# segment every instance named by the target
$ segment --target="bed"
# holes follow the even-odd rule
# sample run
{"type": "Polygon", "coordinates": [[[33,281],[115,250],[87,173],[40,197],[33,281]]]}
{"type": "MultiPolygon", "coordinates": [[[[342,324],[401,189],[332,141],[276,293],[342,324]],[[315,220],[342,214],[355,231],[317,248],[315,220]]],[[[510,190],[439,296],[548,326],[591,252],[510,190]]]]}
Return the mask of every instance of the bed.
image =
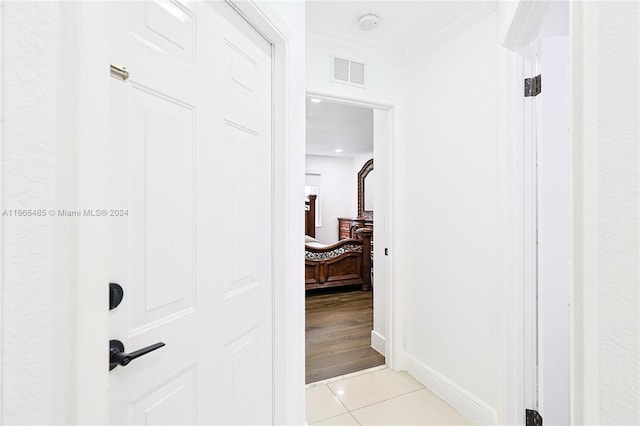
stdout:
{"type": "Polygon", "coordinates": [[[315,239],[315,209],[316,195],[311,195],[305,204],[305,290],[357,285],[363,290],[371,290],[371,247],[372,229],[363,228],[356,231],[356,238],[350,239],[344,239],[329,245],[323,244],[315,239]]]}

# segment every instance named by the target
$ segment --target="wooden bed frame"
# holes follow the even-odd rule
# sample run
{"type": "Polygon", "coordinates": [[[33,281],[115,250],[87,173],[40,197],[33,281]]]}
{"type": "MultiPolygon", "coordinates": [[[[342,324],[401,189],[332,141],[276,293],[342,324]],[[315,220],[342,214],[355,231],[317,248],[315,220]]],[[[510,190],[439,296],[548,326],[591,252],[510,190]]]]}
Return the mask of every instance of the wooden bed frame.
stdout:
{"type": "MultiPolygon", "coordinates": [[[[356,239],[344,239],[328,246],[316,247],[305,243],[305,290],[354,285],[359,285],[362,290],[371,290],[371,246],[372,230],[368,228],[363,228],[356,231],[356,239]]],[[[306,234],[315,238],[315,206],[316,196],[312,195],[306,203],[305,209],[306,221],[306,234]],[[309,231],[313,232],[312,236],[309,231]]]]}
{"type": "Polygon", "coordinates": [[[316,203],[317,195],[310,194],[308,200],[305,200],[305,234],[315,238],[315,221],[316,203]]]}

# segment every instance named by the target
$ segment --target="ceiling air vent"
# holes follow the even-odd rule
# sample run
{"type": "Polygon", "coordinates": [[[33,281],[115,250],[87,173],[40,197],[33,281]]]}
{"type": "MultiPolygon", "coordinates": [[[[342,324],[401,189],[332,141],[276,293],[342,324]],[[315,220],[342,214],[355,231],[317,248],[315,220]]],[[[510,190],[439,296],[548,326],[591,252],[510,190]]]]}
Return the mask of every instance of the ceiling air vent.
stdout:
{"type": "Polygon", "coordinates": [[[344,59],[338,58],[334,58],[334,73],[333,78],[340,81],[349,82],[349,61],[344,59]]]}
{"type": "Polygon", "coordinates": [[[333,81],[340,82],[349,83],[360,86],[365,86],[365,64],[363,63],[336,57],[332,57],[333,67],[333,81]]]}
{"type": "Polygon", "coordinates": [[[365,82],[364,77],[364,64],[358,62],[350,61],[350,82],[357,84],[364,85],[365,82]]]}

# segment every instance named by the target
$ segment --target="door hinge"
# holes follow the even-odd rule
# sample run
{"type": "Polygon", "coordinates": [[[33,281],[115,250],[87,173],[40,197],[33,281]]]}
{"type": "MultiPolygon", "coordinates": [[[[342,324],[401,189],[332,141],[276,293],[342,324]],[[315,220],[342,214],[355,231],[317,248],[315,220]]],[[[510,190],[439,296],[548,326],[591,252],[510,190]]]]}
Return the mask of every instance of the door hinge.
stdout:
{"type": "Polygon", "coordinates": [[[123,81],[127,80],[129,77],[129,73],[125,66],[118,64],[111,64],[110,67],[111,76],[115,78],[119,79],[123,81]]]}
{"type": "Polygon", "coordinates": [[[526,418],[525,425],[528,426],[542,426],[543,424],[543,420],[541,415],[535,410],[526,409],[526,418]]]}
{"type": "Polygon", "coordinates": [[[524,83],[524,96],[527,97],[536,96],[541,93],[541,74],[531,78],[525,78],[524,83]]]}

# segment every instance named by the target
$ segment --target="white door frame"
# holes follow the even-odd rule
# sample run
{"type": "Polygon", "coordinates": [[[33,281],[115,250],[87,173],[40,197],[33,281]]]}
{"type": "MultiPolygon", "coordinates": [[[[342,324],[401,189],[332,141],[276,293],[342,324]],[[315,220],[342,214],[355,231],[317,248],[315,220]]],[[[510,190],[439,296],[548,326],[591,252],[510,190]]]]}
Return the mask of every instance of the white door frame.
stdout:
{"type": "MultiPolygon", "coordinates": [[[[2,274],[0,274],[0,346],[3,345],[2,335],[3,323],[3,317],[2,313],[3,299],[2,295],[4,286],[2,279],[2,274]]],[[[3,416],[2,413],[3,401],[2,386],[0,386],[0,423],[2,423],[3,416]]],[[[2,33],[3,35],[2,26],[2,7],[0,7],[0,46],[3,46],[2,33]]],[[[1,143],[0,146],[0,189],[2,186],[2,154],[1,143]]],[[[0,271],[3,271],[3,262],[4,254],[2,248],[2,244],[0,244],[0,271]]],[[[0,383],[2,383],[2,372],[3,370],[2,355],[0,351],[0,383]]],[[[0,243],[4,239],[2,238],[3,232],[2,221],[0,221],[0,243]]],[[[3,136],[2,128],[4,120],[0,120],[0,142],[3,136]]],[[[3,211],[3,205],[2,198],[0,195],[0,211],[3,211]]],[[[2,102],[0,102],[0,117],[4,117],[2,109],[2,102]]],[[[0,81],[0,99],[3,99],[2,94],[2,84],[0,81]]],[[[0,70],[2,70],[2,55],[0,55],[0,70]]]]}
{"type": "MultiPolygon", "coordinates": [[[[303,173],[299,163],[304,157],[304,127],[297,124],[296,108],[303,108],[304,102],[292,88],[297,85],[296,62],[300,50],[292,46],[296,34],[268,2],[227,0],[228,4],[241,14],[273,45],[273,104],[274,236],[274,344],[274,424],[300,423],[304,418],[304,315],[303,266],[291,266],[286,259],[303,257],[300,235],[304,226],[299,193],[303,187],[303,173]]],[[[75,377],[75,424],[108,424],[108,327],[108,284],[105,261],[105,221],[82,219],[78,226],[76,278],[78,283],[75,303],[69,309],[75,309],[76,318],[75,377]]],[[[77,151],[78,205],[85,208],[104,206],[106,170],[104,164],[104,153],[109,141],[109,63],[116,58],[109,58],[109,35],[110,10],[109,3],[77,2],[78,79],[77,84],[79,145],[77,151]]]]}
{"type": "Polygon", "coordinates": [[[505,278],[504,297],[504,414],[503,423],[515,425],[524,424],[525,408],[532,408],[537,401],[535,393],[538,377],[536,362],[536,317],[533,310],[536,293],[534,284],[537,271],[537,251],[535,238],[537,222],[537,186],[535,170],[536,154],[535,147],[530,141],[532,134],[524,117],[531,112],[525,101],[523,93],[523,81],[531,68],[526,52],[538,38],[550,10],[551,3],[543,0],[520,0],[503,43],[506,87],[504,94],[504,123],[506,159],[506,218],[504,227],[505,245],[504,274],[505,278]]]}
{"type": "MultiPolygon", "coordinates": [[[[381,177],[377,175],[380,180],[388,182],[386,193],[383,198],[388,206],[388,217],[386,217],[386,226],[384,230],[385,240],[388,246],[393,247],[393,218],[396,217],[393,199],[393,191],[389,189],[394,187],[394,175],[393,159],[395,155],[393,139],[394,135],[394,105],[369,101],[315,91],[306,91],[307,96],[327,101],[360,107],[382,110],[387,112],[388,127],[385,151],[389,153],[384,169],[387,174],[381,177]]],[[[388,268],[385,279],[384,305],[385,315],[385,334],[384,347],[385,364],[391,368],[398,368],[396,355],[399,353],[398,342],[394,337],[393,326],[395,318],[394,311],[395,290],[394,281],[394,256],[389,256],[388,268]]],[[[378,244],[378,250],[383,248],[378,244]]]]}

